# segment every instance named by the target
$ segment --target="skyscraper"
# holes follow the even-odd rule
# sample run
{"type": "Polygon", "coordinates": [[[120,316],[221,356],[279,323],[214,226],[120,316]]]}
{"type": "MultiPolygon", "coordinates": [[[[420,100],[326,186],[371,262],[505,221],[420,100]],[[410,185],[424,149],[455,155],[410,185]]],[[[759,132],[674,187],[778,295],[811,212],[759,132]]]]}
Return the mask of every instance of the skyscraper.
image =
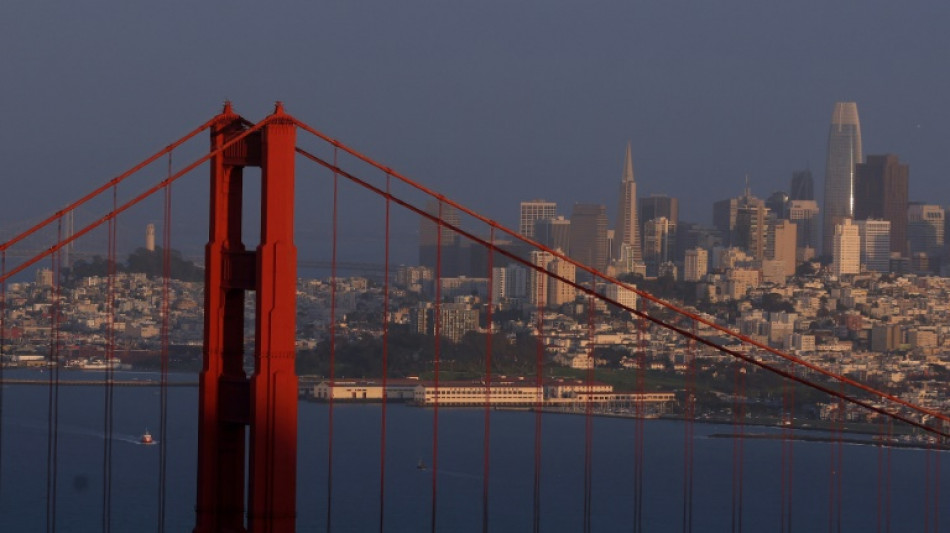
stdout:
{"type": "Polygon", "coordinates": [[[888,272],[890,263],[890,236],[891,226],[889,221],[883,220],[870,219],[857,221],[861,243],[860,251],[861,263],[865,265],[865,270],[876,272],[888,272]]]}
{"type": "Polygon", "coordinates": [[[556,216],[556,203],[540,199],[520,203],[520,218],[519,231],[524,237],[535,239],[535,223],[539,220],[552,218],[556,216]]]}
{"type": "MultiPolygon", "coordinates": [[[[444,277],[455,277],[461,273],[460,243],[459,234],[444,225],[440,229],[439,224],[425,217],[420,217],[420,228],[419,263],[435,271],[438,265],[441,269],[439,276],[444,277]]],[[[426,205],[426,212],[439,218],[447,224],[458,227],[461,220],[459,212],[452,206],[431,199],[426,205]]]]}
{"type": "Polygon", "coordinates": [[[574,204],[571,217],[570,236],[570,256],[577,261],[600,271],[605,271],[607,264],[607,222],[606,207],[602,205],[590,204],[574,204]]]}
{"type": "Polygon", "coordinates": [[[835,232],[833,236],[833,257],[832,270],[835,276],[840,276],[843,274],[856,274],[860,273],[860,249],[861,243],[858,225],[852,224],[851,218],[847,218],[835,226],[835,232]]]}
{"type": "Polygon", "coordinates": [[[637,211],[638,207],[636,185],[634,178],[631,149],[630,143],[628,141],[619,195],[619,202],[613,256],[618,259],[622,245],[632,246],[634,251],[634,261],[641,261],[639,229],[637,211]]]}
{"type": "Polygon", "coordinates": [[[789,200],[814,200],[814,187],[812,174],[809,168],[805,170],[794,172],[791,180],[789,200]]]}
{"type": "Polygon", "coordinates": [[[835,229],[843,220],[854,216],[854,183],[855,165],[863,161],[860,126],[856,102],[837,102],[834,106],[828,140],[824,192],[823,225],[823,239],[822,254],[833,255],[835,229]]]}
{"type": "Polygon", "coordinates": [[[908,242],[910,254],[925,253],[931,256],[938,256],[944,244],[944,234],[945,214],[943,209],[937,205],[915,203],[908,206],[908,242]]]}
{"type": "Polygon", "coordinates": [[[909,169],[907,165],[899,163],[898,156],[891,154],[869,156],[866,163],[856,165],[854,217],[860,220],[874,218],[890,221],[890,251],[907,256],[908,185],[909,169]]]}

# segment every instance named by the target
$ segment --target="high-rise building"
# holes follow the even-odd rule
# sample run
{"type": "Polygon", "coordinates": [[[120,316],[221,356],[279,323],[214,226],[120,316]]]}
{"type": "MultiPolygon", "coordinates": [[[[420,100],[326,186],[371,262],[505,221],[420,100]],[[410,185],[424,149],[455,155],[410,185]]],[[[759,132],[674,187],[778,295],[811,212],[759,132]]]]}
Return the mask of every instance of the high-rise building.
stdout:
{"type": "Polygon", "coordinates": [[[549,280],[547,273],[547,268],[549,263],[554,260],[553,254],[545,251],[531,251],[530,258],[531,263],[540,269],[531,268],[528,274],[527,292],[528,302],[535,306],[545,306],[547,301],[549,280]]]}
{"type": "Polygon", "coordinates": [[[546,201],[542,199],[520,202],[520,220],[519,231],[521,235],[531,239],[535,239],[535,225],[537,221],[552,218],[556,216],[556,203],[546,201]]]}
{"type": "Polygon", "coordinates": [[[860,273],[860,252],[861,244],[859,230],[858,226],[852,223],[851,218],[847,218],[835,226],[835,232],[833,236],[833,257],[832,270],[835,276],[840,276],[844,274],[856,274],[860,273]]]}
{"type": "Polygon", "coordinates": [[[708,252],[702,248],[695,248],[686,250],[684,264],[684,281],[699,281],[705,276],[708,271],[708,252]]]}
{"type": "Polygon", "coordinates": [[[775,191],[766,199],[765,204],[775,218],[783,219],[787,217],[787,207],[790,200],[789,194],[783,191],[775,191]]]}
{"type": "Polygon", "coordinates": [[[861,241],[860,250],[860,260],[866,270],[876,272],[888,272],[890,268],[890,238],[891,226],[890,221],[874,219],[856,221],[861,241]]]}
{"type": "Polygon", "coordinates": [[[819,245],[819,229],[820,225],[818,217],[819,211],[817,202],[813,200],[790,200],[788,207],[788,219],[797,225],[797,248],[811,248],[816,249],[819,245]]]}
{"type": "Polygon", "coordinates": [[[837,102],[834,107],[829,131],[824,190],[823,225],[823,240],[822,253],[827,256],[832,254],[836,226],[842,223],[845,218],[854,218],[854,183],[855,165],[862,162],[862,148],[860,126],[856,102],[837,102]]]}
{"type": "Polygon", "coordinates": [[[810,169],[793,172],[790,187],[789,200],[814,200],[814,187],[812,174],[810,169]]]}
{"type": "MultiPolygon", "coordinates": [[[[419,263],[431,269],[440,277],[455,277],[461,274],[461,253],[458,233],[426,217],[420,217],[420,232],[419,263]]],[[[446,224],[457,227],[460,225],[460,216],[457,210],[450,205],[432,200],[426,203],[426,212],[442,220],[446,224]]]]}
{"type": "Polygon", "coordinates": [[[788,220],[773,220],[768,224],[767,243],[765,257],[769,260],[777,262],[781,262],[784,276],[793,276],[796,270],[797,228],[795,224],[788,220]]]}
{"type": "MultiPolygon", "coordinates": [[[[651,195],[648,197],[639,198],[638,203],[638,216],[640,228],[640,234],[643,235],[646,221],[661,217],[667,218],[674,227],[678,227],[679,220],[678,213],[678,198],[662,195],[651,195]]],[[[671,238],[675,239],[675,235],[671,238]]]]}
{"type": "Polygon", "coordinates": [[[918,253],[925,253],[932,257],[939,255],[945,241],[944,227],[945,221],[944,209],[937,205],[915,203],[908,206],[908,244],[911,255],[918,253]]]}
{"type": "Polygon", "coordinates": [[[859,220],[868,219],[882,219],[891,222],[891,232],[890,251],[907,257],[908,184],[909,170],[907,165],[899,163],[898,157],[892,154],[868,156],[867,162],[856,165],[854,217],[859,220]]]}
{"type": "Polygon", "coordinates": [[[634,250],[634,260],[641,261],[638,215],[637,210],[638,206],[636,184],[634,176],[630,143],[627,143],[625,161],[619,193],[619,202],[615,234],[614,251],[611,258],[619,258],[619,250],[624,245],[632,246],[634,250]]]}
{"type": "Polygon", "coordinates": [[[607,222],[606,207],[602,205],[590,204],[574,204],[571,219],[570,242],[570,257],[579,262],[600,271],[605,271],[607,264],[607,222]]]}
{"type": "Polygon", "coordinates": [[[751,201],[752,196],[747,194],[745,203],[741,203],[737,209],[735,235],[736,236],[735,245],[745,250],[757,260],[765,259],[765,251],[767,239],[767,226],[769,210],[761,200],[751,201]]]}
{"type": "Polygon", "coordinates": [[[549,248],[566,252],[570,249],[570,235],[571,221],[561,216],[556,217],[540,219],[535,222],[534,237],[537,242],[549,248]]]}
{"type": "MultiPolygon", "coordinates": [[[[548,283],[548,292],[546,305],[550,307],[558,307],[566,303],[573,301],[576,295],[576,291],[573,285],[552,277],[548,283]]],[[[574,264],[562,259],[554,259],[547,264],[547,269],[551,274],[556,275],[570,282],[575,281],[575,268],[574,264]]]]}
{"type": "Polygon", "coordinates": [[[661,263],[667,262],[671,260],[673,251],[672,241],[671,237],[676,233],[675,227],[669,219],[663,216],[651,219],[646,222],[644,236],[643,259],[647,266],[648,270],[648,275],[656,275],[656,271],[661,263]]]}
{"type": "Polygon", "coordinates": [[[759,260],[763,259],[765,240],[765,226],[768,210],[763,200],[751,194],[750,188],[746,186],[743,195],[713,203],[713,219],[714,225],[722,234],[725,245],[738,247],[749,250],[759,260]]]}

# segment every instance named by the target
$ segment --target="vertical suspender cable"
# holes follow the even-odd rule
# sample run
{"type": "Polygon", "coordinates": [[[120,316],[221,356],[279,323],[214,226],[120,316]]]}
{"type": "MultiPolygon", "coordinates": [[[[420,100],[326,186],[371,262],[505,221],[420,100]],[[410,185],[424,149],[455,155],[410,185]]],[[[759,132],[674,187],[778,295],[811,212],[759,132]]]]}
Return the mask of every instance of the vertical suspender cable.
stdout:
{"type": "Polygon", "coordinates": [[[593,393],[595,357],[595,346],[594,299],[592,295],[588,295],[587,311],[588,341],[588,348],[587,352],[588,362],[586,376],[585,429],[584,480],[583,509],[583,533],[590,533],[592,522],[592,470],[593,418],[593,393]]]}
{"type": "MultiPolygon", "coordinates": [[[[60,268],[59,263],[61,256],[58,251],[51,255],[51,271],[50,304],[49,308],[50,318],[50,327],[48,411],[47,486],[47,515],[46,526],[48,532],[56,532],[57,479],[58,469],[58,438],[59,374],[58,334],[60,268]]],[[[57,241],[57,248],[62,238],[62,218],[58,219],[57,241]]]]}
{"type": "Polygon", "coordinates": [[[484,420],[483,441],[483,471],[482,504],[482,533],[489,533],[489,511],[490,437],[491,433],[490,428],[490,418],[492,375],[493,310],[494,302],[494,250],[495,228],[491,226],[490,231],[488,254],[488,274],[486,312],[485,380],[484,420]]]}
{"type": "MultiPolygon", "coordinates": [[[[171,182],[164,189],[163,218],[162,274],[161,348],[160,405],[160,417],[159,440],[160,453],[158,498],[159,502],[158,517],[158,533],[163,533],[165,529],[167,455],[168,437],[167,431],[168,405],[168,374],[169,368],[170,298],[171,256],[171,182]]],[[[168,176],[171,177],[172,157],[171,150],[168,155],[168,176]]]]}
{"type": "Polygon", "coordinates": [[[536,386],[534,450],[533,508],[533,533],[540,533],[541,499],[540,489],[541,467],[542,421],[542,394],[541,390],[543,374],[544,336],[544,311],[546,303],[546,296],[545,291],[550,280],[546,278],[547,274],[542,272],[535,272],[537,281],[535,289],[537,298],[537,319],[536,376],[536,386]]]}
{"type": "Polygon", "coordinates": [[[326,527],[327,533],[332,531],[333,462],[333,446],[335,382],[336,330],[336,313],[337,271],[338,208],[338,175],[335,169],[338,168],[338,149],[334,147],[333,165],[332,220],[331,225],[332,233],[331,268],[329,341],[330,349],[329,366],[328,429],[327,497],[327,506],[326,527]]]}
{"type": "Polygon", "coordinates": [[[744,450],[744,377],[745,367],[741,361],[737,361],[734,366],[733,420],[734,424],[732,478],[732,532],[741,532],[742,528],[743,472],[744,450]]]}
{"type": "Polygon", "coordinates": [[[646,346],[645,341],[645,334],[648,323],[645,316],[648,312],[648,302],[641,298],[637,298],[643,314],[638,321],[637,327],[638,345],[636,366],[637,370],[635,381],[635,386],[637,394],[635,402],[635,409],[634,468],[634,533],[643,533],[643,507],[644,433],[645,428],[644,419],[644,408],[643,395],[644,391],[645,357],[646,346]]]}
{"type": "Polygon", "coordinates": [[[113,404],[113,366],[115,362],[115,293],[117,266],[117,245],[116,241],[117,227],[116,209],[117,205],[117,188],[113,185],[113,216],[109,218],[108,229],[107,276],[107,298],[106,367],[105,373],[104,432],[102,527],[104,533],[108,533],[111,529],[111,485],[112,479],[111,470],[112,466],[113,422],[114,409],[113,404]]]}
{"type": "Polygon", "coordinates": [[[380,456],[379,531],[383,533],[385,521],[386,463],[387,428],[388,378],[389,332],[390,261],[390,241],[391,175],[386,173],[385,217],[384,254],[383,306],[382,329],[382,394],[380,440],[380,456]]]}
{"type": "Polygon", "coordinates": [[[438,221],[436,231],[436,257],[434,317],[434,328],[433,387],[434,391],[433,402],[432,456],[431,497],[431,508],[430,523],[432,533],[436,532],[437,516],[437,503],[438,445],[439,397],[441,330],[441,294],[442,272],[442,241],[444,220],[443,215],[443,203],[440,198],[438,206],[438,221]]]}
{"type": "MultiPolygon", "coordinates": [[[[4,375],[3,364],[3,358],[5,354],[5,348],[6,324],[5,320],[6,314],[6,249],[0,252],[0,281],[0,480],[2,480],[2,472],[3,430],[3,401],[4,397],[3,388],[4,375]]],[[[2,483],[0,483],[0,498],[2,498],[2,483]]]]}
{"type": "Polygon", "coordinates": [[[783,379],[782,384],[783,407],[781,418],[782,426],[781,471],[781,504],[780,531],[790,533],[792,525],[793,452],[794,436],[793,432],[794,408],[794,383],[783,379]]]}
{"type": "Polygon", "coordinates": [[[928,442],[924,450],[924,495],[923,499],[924,513],[924,533],[930,532],[930,457],[932,450],[932,445],[928,442]]]}
{"type": "MultiPolygon", "coordinates": [[[[692,500],[693,478],[693,452],[694,430],[693,426],[695,414],[694,408],[695,402],[695,343],[693,339],[689,339],[685,356],[686,374],[686,380],[684,404],[684,464],[683,487],[683,518],[682,527],[683,533],[689,533],[692,529],[692,500]]],[[[696,334],[696,322],[691,320],[691,331],[696,334]]]]}

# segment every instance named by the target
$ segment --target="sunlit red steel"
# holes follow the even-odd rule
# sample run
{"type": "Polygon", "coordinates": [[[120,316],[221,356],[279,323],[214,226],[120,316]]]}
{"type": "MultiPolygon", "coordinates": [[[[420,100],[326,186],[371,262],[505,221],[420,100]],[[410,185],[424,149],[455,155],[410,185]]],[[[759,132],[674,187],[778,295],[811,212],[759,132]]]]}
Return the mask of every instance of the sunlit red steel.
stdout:
{"type": "MultiPolygon", "coordinates": [[[[204,363],[199,382],[199,434],[196,533],[225,531],[288,532],[295,531],[297,415],[297,378],[294,370],[296,307],[296,250],[293,239],[294,173],[296,127],[279,105],[260,130],[218,152],[211,164],[211,204],[209,238],[206,255],[204,363]],[[247,250],[242,240],[243,169],[248,166],[261,167],[261,241],[255,252],[247,250]],[[249,379],[243,368],[245,291],[256,291],[254,373],[249,379]],[[245,530],[245,456],[247,452],[247,526],[245,530]],[[245,427],[249,432],[249,450],[245,450],[245,427]]],[[[244,133],[246,123],[227,106],[212,126],[211,147],[213,152],[244,133]]]]}

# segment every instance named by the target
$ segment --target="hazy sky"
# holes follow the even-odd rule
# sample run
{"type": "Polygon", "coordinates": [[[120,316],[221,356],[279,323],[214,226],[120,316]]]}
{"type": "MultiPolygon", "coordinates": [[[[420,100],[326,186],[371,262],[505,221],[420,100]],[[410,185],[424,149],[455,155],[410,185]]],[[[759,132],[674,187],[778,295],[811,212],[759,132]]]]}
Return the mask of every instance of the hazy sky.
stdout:
{"type": "Polygon", "coordinates": [[[746,173],[759,196],[787,187],[792,172],[809,164],[822,191],[828,123],[835,100],[857,101],[866,154],[894,152],[910,165],[910,198],[950,204],[946,157],[950,144],[950,6],[947,2],[843,1],[529,1],[285,1],[37,2],[33,0],[5,0],[0,6],[0,154],[4,191],[0,197],[0,223],[39,217],[112,177],[217,113],[223,100],[232,99],[238,112],[254,120],[265,116],[279,98],[295,116],[476,209],[516,227],[518,201],[539,197],[557,201],[567,216],[574,201],[605,203],[613,214],[625,143],[631,140],[640,195],[661,192],[681,197],[681,219],[710,222],[711,202],[740,193],[746,173]]]}

